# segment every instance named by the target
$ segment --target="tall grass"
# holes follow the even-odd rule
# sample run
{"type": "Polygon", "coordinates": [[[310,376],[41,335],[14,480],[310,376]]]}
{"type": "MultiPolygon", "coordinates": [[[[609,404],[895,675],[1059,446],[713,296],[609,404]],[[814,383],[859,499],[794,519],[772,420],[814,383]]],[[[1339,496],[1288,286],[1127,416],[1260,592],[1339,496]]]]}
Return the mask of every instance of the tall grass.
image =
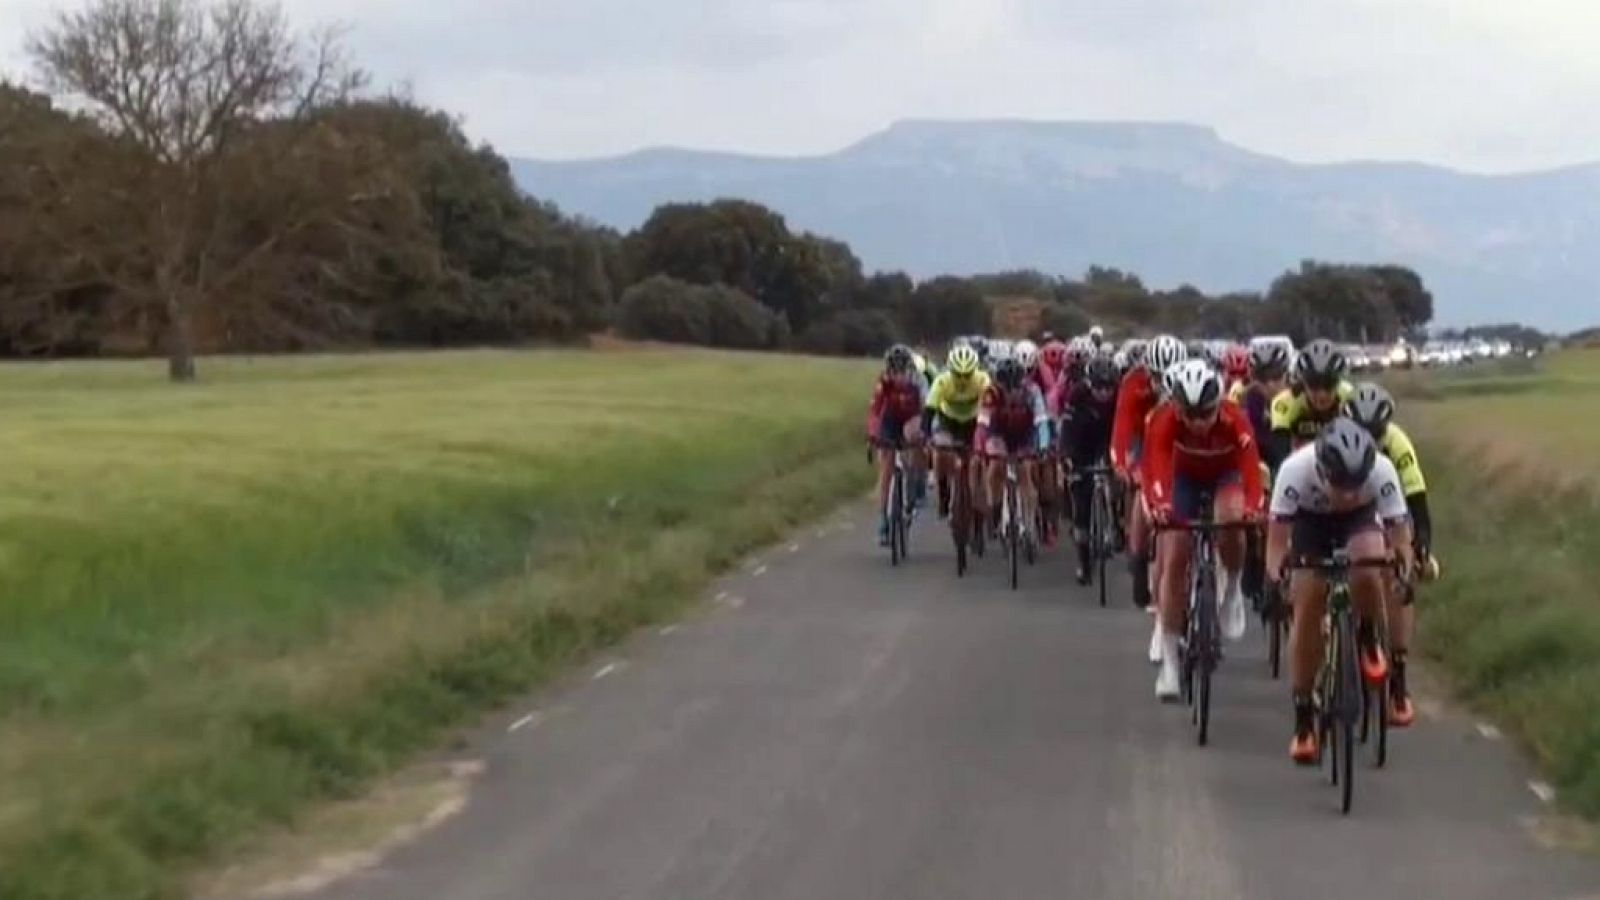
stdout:
{"type": "Polygon", "coordinates": [[[1567,808],[1600,818],[1600,537],[1600,352],[1563,354],[1539,374],[1509,379],[1503,391],[1462,390],[1443,383],[1433,402],[1409,403],[1401,417],[1418,422],[1417,437],[1429,478],[1438,547],[1447,567],[1445,578],[1422,595],[1422,649],[1447,671],[1464,697],[1496,714],[1529,748],[1557,786],[1567,808]]]}
{"type": "Polygon", "coordinates": [[[0,379],[0,442],[8,464],[0,473],[0,896],[8,898],[155,898],[173,895],[183,866],[295,812],[313,799],[345,793],[427,745],[465,715],[531,684],[566,660],[679,608],[715,567],[864,484],[855,436],[864,373],[853,363],[667,351],[610,354],[497,352],[210,362],[205,385],[170,388],[157,368],[122,363],[10,367],[0,379]]]}

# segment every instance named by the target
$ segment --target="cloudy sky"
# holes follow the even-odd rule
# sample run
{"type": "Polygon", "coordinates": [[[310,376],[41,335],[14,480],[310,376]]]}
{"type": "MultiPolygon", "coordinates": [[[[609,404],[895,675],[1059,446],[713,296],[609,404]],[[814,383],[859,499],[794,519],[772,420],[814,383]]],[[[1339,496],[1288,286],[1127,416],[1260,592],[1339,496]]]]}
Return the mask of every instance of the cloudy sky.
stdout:
{"type": "MultiPolygon", "coordinates": [[[[419,99],[460,113],[469,131],[510,154],[558,158],[605,155],[661,144],[785,154],[831,151],[904,117],[1178,120],[1211,125],[1237,144],[1299,160],[1414,159],[1482,171],[1520,170],[1600,159],[1600,3],[1593,0],[520,0],[284,0],[296,23],[344,22],[358,59],[384,83],[407,82],[419,99]]],[[[0,72],[26,73],[22,36],[57,4],[46,0],[0,0],[0,72]]]]}

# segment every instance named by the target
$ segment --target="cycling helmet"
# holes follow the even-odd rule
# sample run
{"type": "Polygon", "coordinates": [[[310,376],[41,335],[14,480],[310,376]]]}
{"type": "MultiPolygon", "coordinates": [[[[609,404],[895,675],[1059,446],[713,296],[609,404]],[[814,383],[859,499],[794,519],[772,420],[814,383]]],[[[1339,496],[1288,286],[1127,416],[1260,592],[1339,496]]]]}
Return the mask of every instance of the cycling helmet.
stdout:
{"type": "Polygon", "coordinates": [[[1111,359],[1116,368],[1120,372],[1127,372],[1131,366],[1127,352],[1120,349],[1113,353],[1111,359]]]}
{"type": "Polygon", "coordinates": [[[1375,383],[1368,382],[1358,385],[1344,406],[1344,415],[1366,430],[1376,441],[1383,435],[1393,416],[1394,404],[1392,397],[1386,389],[1375,383]]]}
{"type": "Polygon", "coordinates": [[[1146,362],[1148,343],[1145,339],[1131,338],[1125,342],[1122,348],[1127,357],[1129,368],[1144,366],[1146,362]]]}
{"type": "Polygon", "coordinates": [[[1370,476],[1376,464],[1377,448],[1370,434],[1349,418],[1342,416],[1334,419],[1325,426],[1316,439],[1314,452],[1318,469],[1324,479],[1335,488],[1350,490],[1360,487],[1370,476]]]}
{"type": "Polygon", "coordinates": [[[1098,325],[1092,325],[1088,331],[1087,336],[1088,340],[1097,348],[1101,346],[1105,340],[1103,329],[1098,325]]]}
{"type": "Polygon", "coordinates": [[[1097,356],[1089,361],[1086,370],[1086,377],[1091,386],[1097,388],[1115,388],[1120,380],[1121,370],[1112,357],[1105,356],[1097,356]]]}
{"type": "Polygon", "coordinates": [[[1025,371],[1020,362],[1013,358],[1008,357],[1000,361],[996,366],[994,376],[997,383],[1007,389],[1015,389],[1021,386],[1025,377],[1025,371]]]}
{"type": "Polygon", "coordinates": [[[976,353],[981,363],[985,361],[989,358],[990,346],[987,338],[980,336],[971,336],[968,340],[969,344],[976,353]]]}
{"type": "Polygon", "coordinates": [[[885,365],[888,370],[894,372],[908,372],[915,366],[915,358],[910,348],[902,344],[895,344],[886,351],[884,359],[885,365]]]}
{"type": "Polygon", "coordinates": [[[1249,351],[1250,370],[1257,380],[1273,380],[1282,376],[1289,370],[1289,350],[1283,344],[1274,342],[1256,343],[1249,351]]]}
{"type": "Polygon", "coordinates": [[[947,362],[947,367],[950,372],[956,375],[965,377],[973,374],[980,368],[980,361],[976,350],[968,344],[957,344],[951,349],[947,362]]]}
{"type": "Polygon", "coordinates": [[[1299,354],[1296,361],[1296,371],[1305,387],[1316,389],[1333,389],[1347,371],[1347,361],[1344,355],[1332,342],[1325,339],[1316,339],[1309,343],[1299,354]]]}
{"type": "Polygon", "coordinates": [[[1193,359],[1182,362],[1170,369],[1169,376],[1171,396],[1184,413],[1212,411],[1221,403],[1223,389],[1221,381],[1215,369],[1203,360],[1193,359]]]}
{"type": "Polygon", "coordinates": [[[1239,345],[1230,345],[1223,354],[1222,370],[1230,379],[1243,380],[1249,377],[1251,371],[1250,354],[1245,348],[1239,345]]]}
{"type": "Polygon", "coordinates": [[[1086,336],[1077,336],[1072,339],[1067,348],[1067,365],[1082,367],[1093,354],[1094,346],[1086,336]]]}
{"type": "Polygon", "coordinates": [[[1037,367],[1039,356],[1039,349],[1032,341],[1022,340],[1014,346],[1013,356],[1026,370],[1031,371],[1037,367]]]}
{"type": "Polygon", "coordinates": [[[1066,361],[1068,349],[1066,344],[1060,341],[1052,340],[1044,345],[1040,353],[1041,358],[1045,364],[1053,370],[1059,371],[1066,361]]]}
{"type": "Polygon", "coordinates": [[[1150,343],[1147,355],[1147,365],[1157,373],[1164,373],[1169,369],[1187,358],[1187,353],[1183,344],[1176,338],[1169,335],[1160,335],[1150,343]]]}

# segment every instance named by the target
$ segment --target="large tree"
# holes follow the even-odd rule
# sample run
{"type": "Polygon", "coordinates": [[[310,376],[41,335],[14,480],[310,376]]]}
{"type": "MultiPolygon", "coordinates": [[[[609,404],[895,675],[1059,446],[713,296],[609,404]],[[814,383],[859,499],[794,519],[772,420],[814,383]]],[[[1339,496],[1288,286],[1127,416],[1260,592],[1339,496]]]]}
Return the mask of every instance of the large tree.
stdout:
{"type": "MultiPolygon", "coordinates": [[[[76,255],[160,328],[174,381],[193,380],[197,321],[246,282],[262,289],[274,272],[292,273],[282,262],[287,246],[311,230],[350,219],[371,219],[370,205],[390,198],[382,154],[356,145],[325,153],[341,138],[318,126],[318,113],[348,98],[364,81],[360,72],[348,64],[334,32],[296,35],[277,6],[246,0],[92,0],[30,37],[28,48],[43,84],[81,105],[111,139],[76,147],[71,155],[44,160],[45,178],[62,190],[79,190],[52,236],[64,255],[76,255]],[[313,154],[324,167],[308,180],[305,160],[313,154]],[[292,171],[309,190],[282,190],[292,171]],[[263,184],[276,195],[275,202],[259,202],[263,184]]],[[[325,231],[331,240],[344,231],[336,226],[325,231]]]]}

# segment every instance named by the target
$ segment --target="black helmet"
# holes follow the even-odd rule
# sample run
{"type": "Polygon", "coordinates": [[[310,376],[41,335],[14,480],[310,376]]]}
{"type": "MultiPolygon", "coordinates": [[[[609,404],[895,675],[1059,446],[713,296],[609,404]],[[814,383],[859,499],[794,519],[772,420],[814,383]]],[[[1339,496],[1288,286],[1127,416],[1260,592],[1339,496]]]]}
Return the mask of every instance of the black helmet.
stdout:
{"type": "Polygon", "coordinates": [[[1368,382],[1358,385],[1344,406],[1344,414],[1371,434],[1375,440],[1380,439],[1392,419],[1394,412],[1394,402],[1388,391],[1379,384],[1368,382]]]}
{"type": "Polygon", "coordinates": [[[1120,381],[1121,371],[1113,356],[1097,355],[1090,359],[1086,369],[1086,377],[1092,387],[1115,387],[1120,381]]]}
{"type": "Polygon", "coordinates": [[[1254,345],[1250,351],[1250,360],[1251,372],[1257,379],[1269,380],[1281,377],[1287,372],[1289,365],[1289,351],[1283,344],[1275,342],[1262,342],[1254,345]]]}
{"type": "Polygon", "coordinates": [[[885,365],[888,370],[896,372],[903,372],[908,371],[914,366],[914,357],[910,348],[902,344],[895,344],[886,351],[884,358],[885,365]]]}
{"type": "Polygon", "coordinates": [[[1347,359],[1332,342],[1325,339],[1317,339],[1312,341],[1301,350],[1296,361],[1296,369],[1301,381],[1308,389],[1333,389],[1347,372],[1347,359]]]}
{"type": "Polygon", "coordinates": [[[1014,389],[1022,385],[1026,372],[1020,362],[1013,358],[1008,357],[999,361],[995,368],[994,376],[997,383],[1008,389],[1014,389]]]}
{"type": "Polygon", "coordinates": [[[1316,440],[1314,453],[1319,470],[1326,481],[1334,487],[1348,490],[1360,487],[1366,482],[1375,467],[1378,451],[1372,437],[1365,429],[1349,418],[1342,416],[1331,420],[1321,431],[1316,440]]]}

